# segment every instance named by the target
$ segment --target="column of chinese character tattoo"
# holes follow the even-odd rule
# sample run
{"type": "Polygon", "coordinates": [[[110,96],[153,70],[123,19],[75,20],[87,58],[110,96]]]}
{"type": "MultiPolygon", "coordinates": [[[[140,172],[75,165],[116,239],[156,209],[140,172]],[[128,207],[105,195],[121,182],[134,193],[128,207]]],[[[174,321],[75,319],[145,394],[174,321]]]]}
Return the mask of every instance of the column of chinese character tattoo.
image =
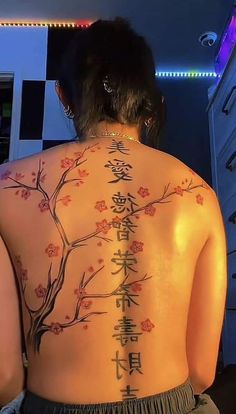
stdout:
{"type": "MultiPolygon", "coordinates": [[[[135,331],[136,326],[131,318],[124,317],[118,320],[118,325],[115,325],[114,330],[119,332],[112,335],[113,338],[119,341],[121,346],[124,347],[128,341],[137,342],[139,337],[143,333],[135,331]]],[[[133,251],[117,249],[119,250],[112,255],[111,262],[115,264],[118,269],[111,272],[113,276],[121,273],[126,276],[131,272],[138,272],[133,266],[138,263],[133,251]]],[[[117,350],[115,358],[111,360],[116,363],[116,379],[119,380],[123,377],[121,370],[128,371],[130,376],[135,371],[141,373],[141,354],[132,352],[128,354],[128,360],[123,358],[119,358],[119,350],[117,350]],[[125,366],[129,361],[129,371],[125,366]]],[[[120,216],[123,212],[133,213],[138,206],[136,199],[131,193],[125,195],[118,191],[112,197],[112,203],[111,208],[112,212],[120,216]]],[[[117,242],[130,241],[130,233],[134,233],[137,226],[132,222],[131,218],[127,217],[122,220],[117,215],[113,222],[113,228],[116,229],[117,242]]],[[[139,295],[136,291],[130,292],[129,288],[133,286],[124,286],[116,293],[116,307],[121,309],[123,313],[132,305],[138,306],[136,299],[139,295]]],[[[110,168],[114,174],[119,179],[108,182],[111,183],[117,183],[122,179],[131,182],[131,178],[128,174],[128,168],[132,168],[130,164],[115,159],[116,165],[110,162],[104,166],[110,168]]],[[[110,153],[118,151],[125,155],[129,155],[129,151],[125,150],[122,141],[117,142],[113,140],[112,145],[108,148],[110,153]]],[[[123,400],[128,399],[136,398],[136,395],[131,392],[130,384],[126,389],[121,391],[123,400]]],[[[138,391],[136,388],[132,391],[138,391]]]]}

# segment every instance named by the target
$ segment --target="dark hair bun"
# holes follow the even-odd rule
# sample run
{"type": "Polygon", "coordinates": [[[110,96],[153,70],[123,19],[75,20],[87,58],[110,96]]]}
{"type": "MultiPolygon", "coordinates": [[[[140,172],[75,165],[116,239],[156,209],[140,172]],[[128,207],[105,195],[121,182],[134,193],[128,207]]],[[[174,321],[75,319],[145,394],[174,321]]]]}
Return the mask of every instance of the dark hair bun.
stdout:
{"type": "Polygon", "coordinates": [[[86,29],[78,30],[63,58],[59,74],[59,82],[70,105],[75,115],[74,122],[79,136],[83,135],[94,125],[101,121],[114,122],[132,125],[138,125],[141,131],[147,130],[146,137],[142,136],[143,140],[150,140],[149,144],[154,145],[154,141],[157,142],[159,132],[164,120],[164,109],[161,95],[155,75],[155,66],[151,50],[143,37],[135,33],[126,19],[118,17],[113,20],[98,20],[86,29]],[[144,126],[147,119],[151,119],[148,128],[144,126]]]}

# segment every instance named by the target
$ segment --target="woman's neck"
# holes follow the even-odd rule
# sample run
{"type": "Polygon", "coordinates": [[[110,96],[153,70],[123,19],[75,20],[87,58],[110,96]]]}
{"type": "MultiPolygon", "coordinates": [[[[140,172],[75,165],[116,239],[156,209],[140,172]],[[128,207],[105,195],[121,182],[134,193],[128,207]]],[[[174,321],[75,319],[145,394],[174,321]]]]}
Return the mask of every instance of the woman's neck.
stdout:
{"type": "Polygon", "coordinates": [[[117,138],[127,138],[135,141],[139,141],[140,143],[140,135],[138,129],[139,128],[135,125],[132,126],[118,123],[109,123],[104,121],[97,124],[93,127],[91,129],[86,135],[86,138],[93,137],[111,137],[113,136],[117,138]]]}

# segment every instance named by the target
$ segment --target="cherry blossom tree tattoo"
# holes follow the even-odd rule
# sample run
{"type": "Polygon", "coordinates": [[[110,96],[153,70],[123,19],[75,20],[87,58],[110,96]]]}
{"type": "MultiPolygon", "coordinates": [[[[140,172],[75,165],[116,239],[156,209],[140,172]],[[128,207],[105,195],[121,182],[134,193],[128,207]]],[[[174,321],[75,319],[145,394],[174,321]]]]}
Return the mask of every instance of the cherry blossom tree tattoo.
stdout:
{"type": "MultiPolygon", "coordinates": [[[[67,207],[72,201],[70,194],[60,197],[60,192],[68,183],[79,187],[84,184],[84,180],[90,173],[80,167],[86,162],[85,153],[94,152],[100,148],[98,143],[86,147],[82,152],[74,152],[75,157],[61,159],[61,167],[64,171],[50,196],[44,188],[44,183],[46,179],[45,163],[39,160],[38,172],[32,171],[32,185],[21,181],[26,177],[21,173],[17,173],[13,177],[11,171],[7,170],[1,175],[0,179],[13,182],[3,188],[8,189],[16,189],[15,194],[20,196],[26,201],[36,192],[41,194],[42,198],[37,207],[42,214],[48,212],[51,216],[56,227],[61,240],[60,247],[50,242],[45,249],[45,253],[51,260],[48,271],[46,287],[40,284],[34,290],[36,296],[41,302],[37,309],[32,309],[26,299],[27,281],[29,277],[28,272],[23,264],[20,256],[16,256],[16,263],[23,300],[30,318],[30,328],[27,335],[28,343],[32,345],[35,352],[39,352],[43,335],[48,332],[57,335],[61,334],[65,329],[80,323],[86,324],[91,321],[91,317],[107,313],[102,311],[90,310],[93,305],[93,299],[102,299],[117,295],[132,287],[139,290],[142,283],[151,278],[146,275],[133,281],[128,281],[130,274],[126,273],[123,280],[113,291],[106,293],[89,294],[87,290],[93,280],[104,268],[104,264],[94,271],[93,267],[88,268],[89,276],[84,272],[79,283],[79,287],[75,291],[77,299],[73,317],[66,315],[66,322],[52,322],[48,324],[44,321],[52,312],[55,306],[57,298],[64,285],[67,261],[71,252],[86,245],[88,240],[95,238],[99,239],[98,245],[101,245],[101,239],[105,242],[113,242],[106,235],[117,222],[125,222],[131,216],[138,218],[141,212],[154,217],[156,210],[154,205],[167,203],[171,202],[170,197],[174,195],[183,196],[184,193],[189,193],[198,188],[206,188],[203,183],[194,186],[191,179],[185,187],[178,186],[172,191],[168,192],[170,184],[166,186],[161,197],[145,203],[141,207],[134,203],[130,211],[122,217],[114,217],[110,223],[105,219],[96,223],[96,227],[94,231],[79,237],[74,240],[69,240],[57,211],[58,202],[67,207]],[[52,274],[53,257],[60,257],[60,264],[57,274],[52,274]],[[77,177],[69,178],[68,174],[72,172],[77,173],[77,177]]],[[[143,243],[139,241],[134,241],[129,248],[134,254],[143,250],[143,243]]],[[[101,214],[108,209],[105,200],[98,200],[94,206],[101,214]]],[[[149,190],[141,186],[137,192],[141,198],[150,197],[149,190]]],[[[149,330],[151,322],[147,319],[143,324],[143,330],[149,330]]],[[[203,204],[203,195],[197,194],[196,201],[199,205],[203,204]]],[[[103,259],[98,262],[102,263],[103,259]]]]}

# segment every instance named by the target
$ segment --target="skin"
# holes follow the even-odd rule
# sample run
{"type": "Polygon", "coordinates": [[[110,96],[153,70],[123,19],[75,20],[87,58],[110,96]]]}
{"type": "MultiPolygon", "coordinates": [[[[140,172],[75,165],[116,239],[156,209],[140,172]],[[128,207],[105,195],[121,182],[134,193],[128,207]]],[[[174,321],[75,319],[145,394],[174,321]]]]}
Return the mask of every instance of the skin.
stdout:
{"type": "MultiPolygon", "coordinates": [[[[19,306],[22,310],[24,331],[28,357],[27,388],[42,397],[68,403],[90,403],[116,401],[146,396],[166,391],[183,383],[190,376],[195,383],[195,391],[200,392],[213,381],[222,324],[226,289],[226,270],[224,230],[218,204],[213,190],[195,173],[177,159],[161,151],[154,150],[134,141],[107,137],[90,138],[85,141],[65,144],[21,160],[0,166],[0,231],[7,248],[1,244],[1,278],[0,301],[4,306],[6,316],[0,318],[0,345],[0,359],[9,363],[3,365],[3,375],[11,368],[12,378],[22,377],[19,315],[16,310],[18,305],[18,296],[14,286],[14,271],[21,292],[19,306]],[[211,277],[213,259],[215,264],[210,293],[206,291],[203,277],[211,277]],[[127,336],[120,336],[122,323],[133,325],[127,336]],[[119,227],[119,221],[128,219],[135,228],[119,227]],[[125,208],[118,196],[126,197],[125,208]],[[124,164],[115,167],[116,159],[124,164]],[[124,297],[124,288],[130,295],[124,297]],[[214,226],[216,234],[211,233],[214,226]]],[[[15,396],[22,386],[22,378],[17,384],[11,379],[11,392],[1,394],[3,403],[15,396]]],[[[121,132],[139,139],[138,130],[133,127],[127,127],[121,132]]],[[[107,125],[108,131],[121,131],[121,125],[107,125]]],[[[95,127],[96,135],[105,130],[102,123],[95,127]]]]}

